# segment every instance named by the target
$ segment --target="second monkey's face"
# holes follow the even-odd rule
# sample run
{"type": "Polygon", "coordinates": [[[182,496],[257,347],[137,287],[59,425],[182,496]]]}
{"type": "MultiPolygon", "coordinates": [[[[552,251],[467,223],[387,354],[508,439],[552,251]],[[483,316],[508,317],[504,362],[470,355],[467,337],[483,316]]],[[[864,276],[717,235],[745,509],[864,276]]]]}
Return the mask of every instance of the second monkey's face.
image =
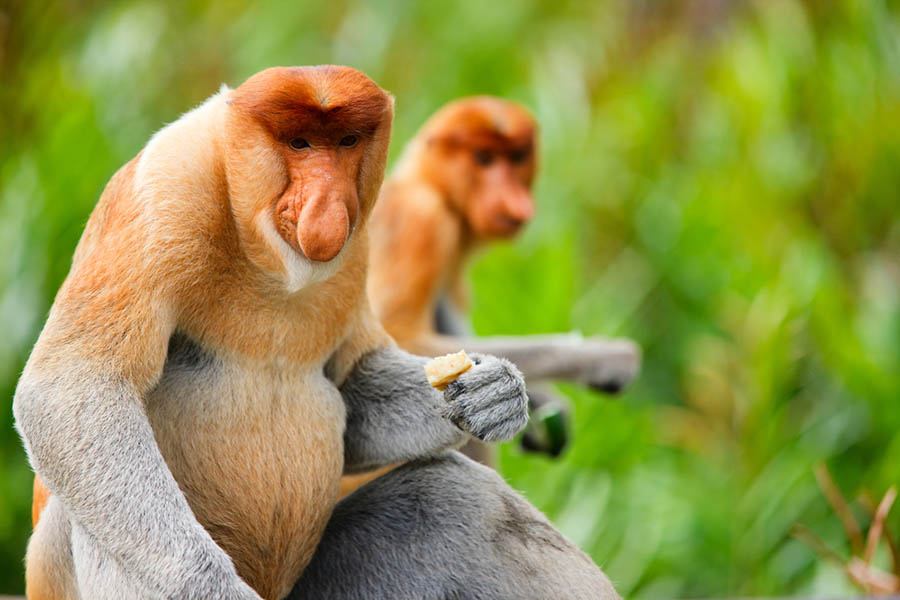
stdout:
{"type": "Polygon", "coordinates": [[[477,237],[487,239],[510,237],[532,218],[534,210],[531,188],[536,165],[536,125],[530,114],[517,104],[493,97],[477,97],[454,102],[440,111],[428,128],[430,132],[426,169],[431,180],[438,182],[453,205],[465,218],[470,228],[477,237]]]}
{"type": "Polygon", "coordinates": [[[335,261],[371,208],[383,174],[392,114],[391,97],[361,72],[345,67],[272,68],[256,75],[232,92],[231,107],[234,112],[232,127],[245,128],[229,151],[233,159],[243,161],[243,165],[234,166],[229,176],[233,206],[240,221],[252,221],[262,238],[279,238],[266,240],[286,264],[307,261],[305,271],[316,270],[315,265],[335,261]],[[235,198],[234,187],[251,187],[235,198]],[[285,244],[294,256],[285,257],[285,244]]]}

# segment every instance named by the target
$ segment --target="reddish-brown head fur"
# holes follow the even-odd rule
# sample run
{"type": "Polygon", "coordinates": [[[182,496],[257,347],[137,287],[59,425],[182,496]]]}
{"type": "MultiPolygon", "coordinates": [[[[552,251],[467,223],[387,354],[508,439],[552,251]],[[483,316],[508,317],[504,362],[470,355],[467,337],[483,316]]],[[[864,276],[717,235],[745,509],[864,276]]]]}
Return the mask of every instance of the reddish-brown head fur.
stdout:
{"type": "MultiPolygon", "coordinates": [[[[362,216],[366,215],[374,202],[383,172],[392,117],[393,99],[361,72],[346,67],[320,66],[316,67],[272,68],[256,74],[232,92],[227,154],[228,180],[240,189],[230,189],[237,220],[247,224],[263,216],[292,249],[313,261],[326,262],[338,256],[362,216]]],[[[250,230],[243,233],[251,249],[260,243],[250,230]]]]}
{"type": "Polygon", "coordinates": [[[424,127],[420,135],[424,140],[422,167],[425,177],[436,185],[456,209],[461,212],[476,235],[483,238],[506,237],[513,234],[533,216],[534,206],[530,191],[536,165],[536,124],[529,112],[516,103],[492,97],[475,97],[455,101],[442,108],[424,127]]]}

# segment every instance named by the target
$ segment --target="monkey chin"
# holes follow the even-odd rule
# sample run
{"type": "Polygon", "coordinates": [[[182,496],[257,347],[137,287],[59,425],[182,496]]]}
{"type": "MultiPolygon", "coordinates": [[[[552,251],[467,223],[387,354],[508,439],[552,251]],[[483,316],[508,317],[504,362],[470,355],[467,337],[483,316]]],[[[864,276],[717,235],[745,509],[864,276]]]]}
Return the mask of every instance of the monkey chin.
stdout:
{"type": "Polygon", "coordinates": [[[254,224],[271,250],[280,258],[285,272],[285,288],[288,293],[295,293],[314,284],[325,281],[333,276],[340,270],[347,252],[347,247],[351,244],[352,230],[340,252],[333,258],[326,262],[313,261],[290,246],[277,231],[274,224],[273,211],[263,211],[255,217],[254,224]]]}
{"type": "Polygon", "coordinates": [[[499,218],[491,221],[487,226],[483,227],[480,231],[481,236],[490,240],[505,240],[514,238],[523,228],[527,222],[523,221],[518,221],[511,219],[499,218]]]}

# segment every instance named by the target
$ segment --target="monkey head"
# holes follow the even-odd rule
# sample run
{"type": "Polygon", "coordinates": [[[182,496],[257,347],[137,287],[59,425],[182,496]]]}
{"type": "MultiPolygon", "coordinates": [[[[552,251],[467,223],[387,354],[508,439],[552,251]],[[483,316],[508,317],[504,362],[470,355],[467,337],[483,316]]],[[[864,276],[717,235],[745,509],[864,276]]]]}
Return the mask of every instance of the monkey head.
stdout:
{"type": "Polygon", "coordinates": [[[423,170],[426,178],[436,184],[455,210],[463,216],[476,236],[487,239],[513,236],[532,216],[534,211],[531,188],[536,166],[536,123],[528,111],[518,104],[497,98],[483,96],[458,100],[442,108],[424,127],[423,170]]]}
{"type": "Polygon", "coordinates": [[[360,228],[374,204],[383,177],[393,114],[393,98],[365,75],[351,68],[336,66],[271,68],[256,74],[230,93],[224,135],[228,194],[241,242],[251,259],[264,268],[286,274],[293,289],[328,277],[338,268],[343,249],[353,243],[354,231],[360,228]]]}

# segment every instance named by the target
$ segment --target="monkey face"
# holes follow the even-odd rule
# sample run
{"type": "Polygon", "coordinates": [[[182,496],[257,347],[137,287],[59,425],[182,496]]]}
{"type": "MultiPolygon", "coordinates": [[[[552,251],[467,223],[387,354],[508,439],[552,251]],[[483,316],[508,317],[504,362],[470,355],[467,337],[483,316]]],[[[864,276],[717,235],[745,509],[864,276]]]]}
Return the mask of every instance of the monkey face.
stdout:
{"type": "MultiPolygon", "coordinates": [[[[334,263],[372,207],[383,176],[393,108],[392,98],[361,72],[345,67],[325,67],[274,68],[258,73],[231,93],[229,111],[228,178],[233,211],[253,253],[254,241],[259,242],[284,263],[303,263],[305,272],[328,273],[334,271],[334,263]]],[[[267,263],[262,255],[258,262],[267,263]]]]}
{"type": "Polygon", "coordinates": [[[433,156],[425,162],[429,179],[437,182],[456,209],[463,214],[469,226],[478,237],[489,239],[513,236],[534,214],[534,205],[530,190],[535,170],[536,125],[532,117],[521,107],[511,102],[489,97],[478,97],[454,102],[438,113],[428,129],[431,133],[428,150],[433,156]]]}
{"type": "Polygon", "coordinates": [[[531,147],[509,149],[481,147],[470,152],[473,175],[469,183],[470,188],[464,198],[464,210],[470,226],[479,236],[487,238],[512,237],[534,214],[534,205],[530,191],[531,174],[534,170],[523,164],[527,159],[531,152],[531,147]]]}
{"type": "Polygon", "coordinates": [[[277,199],[274,209],[274,223],[279,234],[294,250],[317,262],[327,262],[333,259],[342,249],[358,221],[360,209],[357,176],[366,142],[360,139],[361,134],[339,131],[333,136],[325,135],[300,127],[297,136],[290,139],[283,150],[284,158],[291,182],[285,192],[277,199]],[[331,139],[345,132],[339,139],[331,139]]]}

